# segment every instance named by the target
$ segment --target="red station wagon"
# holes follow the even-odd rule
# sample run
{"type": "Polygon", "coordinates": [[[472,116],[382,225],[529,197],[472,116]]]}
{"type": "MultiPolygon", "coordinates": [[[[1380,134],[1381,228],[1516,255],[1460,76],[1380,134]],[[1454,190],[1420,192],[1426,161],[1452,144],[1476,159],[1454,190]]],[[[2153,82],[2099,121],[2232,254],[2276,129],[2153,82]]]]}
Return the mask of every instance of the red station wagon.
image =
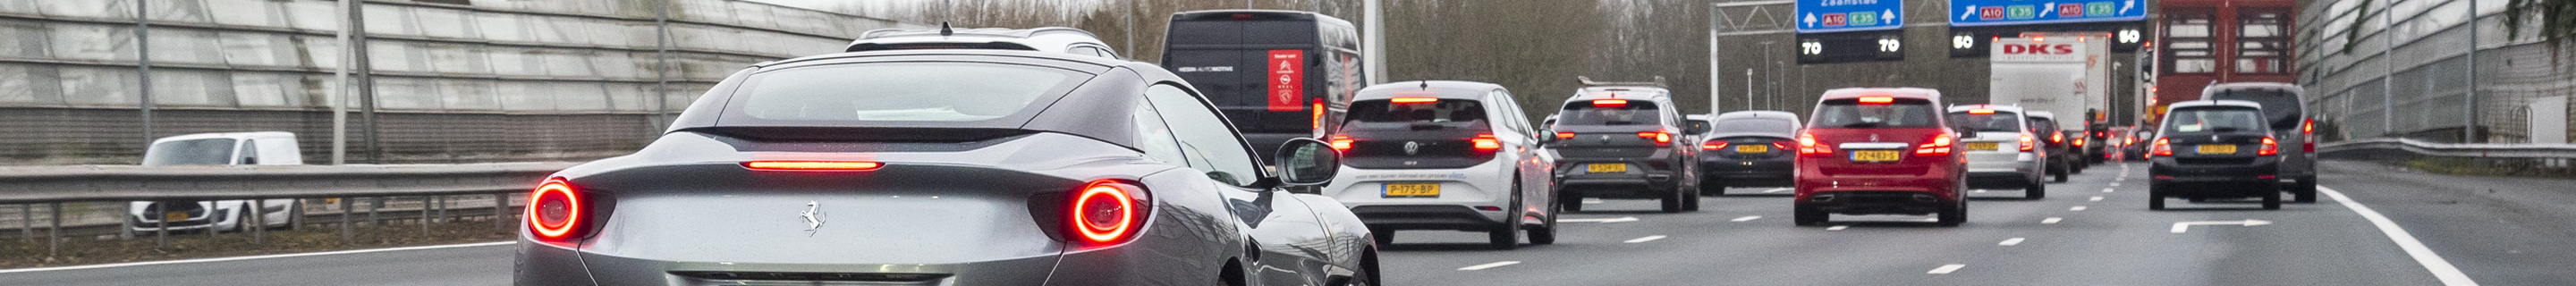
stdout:
{"type": "Polygon", "coordinates": [[[1875,214],[1936,215],[1939,226],[1955,226],[1965,221],[1966,200],[1962,195],[1965,166],[1963,157],[1953,149],[1959,133],[1943,120],[1939,91],[1919,88],[1842,88],[1825,92],[1805,129],[1799,136],[1794,221],[1799,225],[1821,225],[1829,222],[1828,214],[1869,215],[1875,214]]]}

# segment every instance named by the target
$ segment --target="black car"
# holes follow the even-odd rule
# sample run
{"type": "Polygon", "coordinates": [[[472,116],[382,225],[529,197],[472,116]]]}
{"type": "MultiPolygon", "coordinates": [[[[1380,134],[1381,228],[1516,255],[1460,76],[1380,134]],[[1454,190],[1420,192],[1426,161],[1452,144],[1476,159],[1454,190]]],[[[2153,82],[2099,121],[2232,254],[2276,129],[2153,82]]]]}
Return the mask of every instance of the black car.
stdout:
{"type": "Polygon", "coordinates": [[[2053,177],[2053,182],[2067,182],[2069,174],[2080,173],[2080,167],[2074,150],[2065,131],[2061,130],[2056,118],[2052,112],[2046,111],[2030,111],[2026,115],[2031,118],[2035,136],[2040,136],[2037,141],[2045,142],[2040,145],[2048,150],[2043,151],[2048,155],[2045,174],[2053,177]]]}
{"type": "Polygon", "coordinates": [[[1326,143],[1310,139],[1290,139],[1269,170],[1222,113],[1180,78],[1151,64],[1072,54],[991,50],[911,50],[828,54],[756,64],[728,77],[677,116],[670,129],[635,154],[589,162],[557,172],[533,190],[517,245],[514,278],[519,285],[1346,285],[1375,285],[1375,246],[1359,218],[1330,198],[1288,192],[1291,187],[1327,184],[1340,164],[1326,143]]]}
{"type": "Polygon", "coordinates": [[[1709,132],[1699,147],[1700,186],[1703,195],[1722,195],[1727,187],[1789,187],[1793,185],[1796,171],[1794,164],[1797,147],[1796,137],[1802,121],[1793,113],[1781,111],[1739,111],[1720,114],[1713,118],[1709,132]]]}
{"type": "Polygon", "coordinates": [[[2165,199],[2171,197],[2198,200],[2261,197],[2263,209],[2279,209],[2282,197],[2278,184],[2280,153],[2279,142],[2265,122],[2259,103],[2234,100],[2198,100],[2172,103],[2157,135],[2151,144],[2149,206],[2151,210],[2165,209],[2165,199]]]}
{"type": "Polygon", "coordinates": [[[1558,200],[1565,211],[1581,211],[1581,198],[1655,199],[1660,201],[1663,212],[1695,211],[1698,207],[1698,189],[1693,157],[1697,153],[1695,132],[1684,126],[1684,120],[1671,99],[1670,91],[1661,87],[1660,79],[1654,83],[1600,83],[1585,79],[1587,86],[1568,99],[1559,112],[1552,141],[1545,146],[1559,158],[1555,171],[1561,190],[1558,200]]]}

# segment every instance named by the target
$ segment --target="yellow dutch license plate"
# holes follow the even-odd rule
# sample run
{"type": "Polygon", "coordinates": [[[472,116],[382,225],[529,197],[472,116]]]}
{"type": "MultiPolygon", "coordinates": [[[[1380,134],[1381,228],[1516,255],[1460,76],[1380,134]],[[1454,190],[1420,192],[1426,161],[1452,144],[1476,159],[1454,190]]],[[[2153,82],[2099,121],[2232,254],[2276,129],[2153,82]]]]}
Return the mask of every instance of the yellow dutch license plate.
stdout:
{"type": "Polygon", "coordinates": [[[1734,148],[1737,153],[1765,153],[1769,151],[1769,145],[1751,144],[1746,145],[1739,145],[1734,148]]]}
{"type": "Polygon", "coordinates": [[[1383,197],[1436,197],[1440,195],[1440,185],[1435,183],[1401,183],[1399,184],[1387,184],[1383,185],[1383,197]]]}
{"type": "Polygon", "coordinates": [[[2196,147],[2197,154],[2232,154],[2237,152],[2237,146],[2230,144],[2203,144],[2196,147]]]}
{"type": "Polygon", "coordinates": [[[1974,151],[1994,151],[1999,149],[1999,142],[1966,142],[1964,145],[1967,150],[1974,151]]]}
{"type": "Polygon", "coordinates": [[[162,221],[179,221],[188,219],[188,214],[185,212],[168,212],[164,214],[162,221]]]}
{"type": "Polygon", "coordinates": [[[1900,152],[1895,150],[1863,150],[1859,151],[1853,151],[1851,160],[1857,162],[1891,162],[1900,160],[1900,152]]]}
{"type": "Polygon", "coordinates": [[[1587,173],[1623,173],[1627,171],[1627,165],[1622,163],[1602,163],[1598,164],[1587,164],[1586,169],[1587,173]]]}

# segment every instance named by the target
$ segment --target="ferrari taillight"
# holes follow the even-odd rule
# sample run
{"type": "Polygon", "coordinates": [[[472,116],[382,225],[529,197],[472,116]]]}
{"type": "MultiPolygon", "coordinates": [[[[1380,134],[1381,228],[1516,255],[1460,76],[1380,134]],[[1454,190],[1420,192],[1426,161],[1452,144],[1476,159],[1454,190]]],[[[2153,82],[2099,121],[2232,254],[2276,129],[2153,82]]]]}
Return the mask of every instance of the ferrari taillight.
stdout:
{"type": "Polygon", "coordinates": [[[1149,212],[1144,206],[1147,198],[1146,190],[1140,186],[1121,181],[1101,180],[1092,182],[1072,192],[1069,201],[1066,228],[1071,230],[1071,238],[1076,242],[1087,245],[1106,245],[1122,243],[1131,240],[1138,231],[1149,212]]]}
{"type": "Polygon", "coordinates": [[[527,209],[526,222],[530,231],[539,239],[549,241],[561,241],[581,238],[585,236],[584,225],[585,208],[583,198],[578,189],[562,178],[553,178],[545,181],[531,191],[527,209]]]}
{"type": "Polygon", "coordinates": [[[2261,141],[2260,149],[2258,149],[2258,156],[2270,156],[2278,154],[2278,148],[2276,140],[2271,137],[2264,137],[2261,141]]]}
{"type": "Polygon", "coordinates": [[[1934,135],[1930,142],[1919,146],[1914,151],[1915,155],[1922,156],[1943,156],[1950,155],[1952,151],[1952,138],[1948,133],[1934,135]]]}

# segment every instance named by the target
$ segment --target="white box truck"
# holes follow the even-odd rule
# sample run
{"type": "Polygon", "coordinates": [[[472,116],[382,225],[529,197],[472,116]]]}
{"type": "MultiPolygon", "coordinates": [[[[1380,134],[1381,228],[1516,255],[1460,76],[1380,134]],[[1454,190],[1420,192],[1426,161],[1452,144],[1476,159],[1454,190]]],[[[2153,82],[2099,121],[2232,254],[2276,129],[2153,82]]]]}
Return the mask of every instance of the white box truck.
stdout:
{"type": "Polygon", "coordinates": [[[2048,34],[2028,33],[2019,38],[1996,39],[1991,46],[1990,104],[2019,105],[2029,111],[2048,111],[2056,115],[2059,129],[2073,131],[2088,130],[2086,125],[2103,119],[2088,117],[2088,110],[2100,115],[2109,112],[2108,68],[2109,42],[2106,34],[2093,33],[2075,34],[2048,34]]]}

